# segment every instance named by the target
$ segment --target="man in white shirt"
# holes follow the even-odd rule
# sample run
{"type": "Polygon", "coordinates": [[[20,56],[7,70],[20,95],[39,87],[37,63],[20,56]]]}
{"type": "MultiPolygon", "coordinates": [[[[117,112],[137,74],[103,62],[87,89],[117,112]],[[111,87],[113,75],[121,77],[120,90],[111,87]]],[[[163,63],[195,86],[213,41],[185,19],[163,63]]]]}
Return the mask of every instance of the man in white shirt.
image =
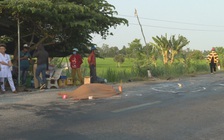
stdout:
{"type": "Polygon", "coordinates": [[[11,59],[9,55],[10,54],[7,54],[5,53],[6,49],[6,45],[4,44],[0,44],[0,62],[1,68],[0,75],[0,79],[3,84],[1,84],[1,89],[4,94],[5,90],[5,86],[4,81],[6,77],[8,81],[11,89],[13,93],[17,93],[13,80],[12,75],[11,69],[12,65],[11,59]]]}

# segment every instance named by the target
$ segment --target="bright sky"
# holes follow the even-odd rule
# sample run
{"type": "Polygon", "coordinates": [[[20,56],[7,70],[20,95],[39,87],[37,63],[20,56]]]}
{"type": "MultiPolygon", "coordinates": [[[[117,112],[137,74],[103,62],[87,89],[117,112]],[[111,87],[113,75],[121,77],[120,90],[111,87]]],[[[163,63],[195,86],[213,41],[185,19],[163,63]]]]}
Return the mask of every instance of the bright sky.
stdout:
{"type": "Polygon", "coordinates": [[[128,47],[128,43],[130,43],[135,39],[140,39],[143,46],[144,45],[144,41],[139,24],[137,18],[134,14],[135,9],[137,9],[138,14],[140,21],[142,25],[143,31],[146,38],[146,42],[153,42],[152,37],[164,35],[167,33],[168,37],[172,35],[183,35],[191,42],[186,48],[201,50],[209,50],[213,47],[224,46],[224,20],[223,16],[224,12],[224,0],[108,0],[109,3],[115,6],[118,13],[117,17],[126,18],[129,22],[129,26],[125,26],[123,25],[119,26],[115,29],[111,29],[115,36],[108,36],[106,40],[102,40],[100,36],[94,35],[93,39],[93,43],[96,43],[98,47],[102,47],[103,44],[107,44],[111,47],[116,46],[121,49],[124,46],[128,47]]]}

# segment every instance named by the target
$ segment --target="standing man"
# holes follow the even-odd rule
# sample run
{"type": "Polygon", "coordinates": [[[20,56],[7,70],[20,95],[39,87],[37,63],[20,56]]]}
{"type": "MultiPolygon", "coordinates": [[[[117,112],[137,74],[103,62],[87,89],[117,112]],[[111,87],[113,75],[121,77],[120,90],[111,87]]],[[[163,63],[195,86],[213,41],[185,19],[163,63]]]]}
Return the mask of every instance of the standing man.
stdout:
{"type": "Polygon", "coordinates": [[[20,65],[21,79],[22,85],[25,85],[26,84],[26,80],[30,65],[30,63],[29,59],[31,59],[31,56],[29,52],[29,46],[26,44],[24,44],[23,47],[23,49],[20,53],[20,65]]]}
{"type": "Polygon", "coordinates": [[[73,49],[73,54],[71,55],[69,59],[70,63],[70,66],[72,70],[72,77],[75,85],[76,81],[76,75],[78,76],[79,80],[81,83],[82,85],[84,82],[83,83],[83,79],[80,68],[82,63],[83,63],[82,58],[80,54],[78,54],[78,49],[76,48],[73,49]]]}
{"type": "Polygon", "coordinates": [[[33,57],[36,57],[37,59],[37,67],[35,75],[39,83],[40,87],[40,89],[46,88],[46,71],[48,67],[48,59],[49,55],[47,51],[45,49],[43,45],[42,44],[38,46],[35,51],[33,55],[33,57]],[[42,78],[41,79],[40,74],[42,74],[42,78]]]}
{"type": "Polygon", "coordinates": [[[96,83],[97,82],[96,67],[96,61],[95,50],[97,50],[95,46],[92,46],[91,48],[91,52],[89,56],[88,55],[88,60],[90,71],[90,77],[91,79],[90,78],[91,83],[96,83]]]}
{"type": "Polygon", "coordinates": [[[1,84],[1,89],[4,94],[5,92],[5,81],[3,80],[7,79],[9,83],[11,89],[13,93],[17,93],[14,83],[12,76],[11,67],[13,66],[9,54],[7,54],[5,53],[6,49],[6,45],[4,44],[0,44],[0,62],[1,68],[0,75],[0,79],[3,84],[1,84]]]}
{"type": "Polygon", "coordinates": [[[210,66],[210,70],[211,74],[215,73],[216,71],[216,66],[218,62],[218,55],[215,51],[215,48],[213,47],[207,58],[207,59],[209,62],[210,66]]]}

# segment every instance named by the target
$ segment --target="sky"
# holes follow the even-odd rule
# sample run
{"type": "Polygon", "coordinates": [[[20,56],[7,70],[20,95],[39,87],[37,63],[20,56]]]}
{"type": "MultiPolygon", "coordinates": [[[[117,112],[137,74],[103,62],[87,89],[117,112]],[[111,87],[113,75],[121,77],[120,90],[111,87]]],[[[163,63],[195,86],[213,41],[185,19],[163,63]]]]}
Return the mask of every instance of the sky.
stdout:
{"type": "Polygon", "coordinates": [[[111,4],[115,6],[115,10],[119,13],[115,16],[127,19],[129,22],[129,26],[125,25],[119,25],[116,29],[112,28],[109,30],[115,35],[111,36],[108,36],[106,40],[104,40],[98,35],[93,35],[93,41],[98,47],[102,47],[103,44],[107,44],[111,47],[117,47],[120,49],[124,46],[129,47],[129,43],[130,43],[135,39],[140,39],[143,46],[145,44],[144,41],[140,26],[138,22],[137,18],[134,14],[136,8],[138,15],[139,19],[142,26],[144,35],[147,43],[153,42],[152,37],[159,36],[167,34],[169,38],[172,35],[181,35],[187,38],[191,42],[185,48],[189,48],[193,50],[211,50],[212,47],[220,47],[224,46],[224,20],[223,16],[224,12],[224,0],[106,0],[111,4]]]}

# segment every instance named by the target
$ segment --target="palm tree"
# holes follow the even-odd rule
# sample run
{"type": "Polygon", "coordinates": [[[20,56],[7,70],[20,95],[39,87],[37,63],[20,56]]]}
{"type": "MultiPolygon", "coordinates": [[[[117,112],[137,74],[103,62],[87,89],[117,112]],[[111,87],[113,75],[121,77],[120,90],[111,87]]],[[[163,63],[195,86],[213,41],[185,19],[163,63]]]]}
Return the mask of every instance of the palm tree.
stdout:
{"type": "Polygon", "coordinates": [[[163,63],[166,64],[168,63],[168,53],[170,49],[170,44],[168,38],[167,40],[167,35],[163,36],[161,34],[161,37],[157,36],[156,37],[152,37],[152,38],[154,42],[155,43],[151,42],[151,45],[153,45],[153,47],[161,52],[163,57],[163,63]]]}
{"type": "Polygon", "coordinates": [[[171,46],[170,51],[171,57],[171,61],[170,59],[171,65],[174,61],[175,54],[176,56],[180,50],[185,46],[189,44],[190,41],[189,41],[184,37],[180,35],[179,35],[177,39],[176,40],[175,35],[172,35],[170,38],[169,43],[170,45],[168,46],[171,46]]]}

